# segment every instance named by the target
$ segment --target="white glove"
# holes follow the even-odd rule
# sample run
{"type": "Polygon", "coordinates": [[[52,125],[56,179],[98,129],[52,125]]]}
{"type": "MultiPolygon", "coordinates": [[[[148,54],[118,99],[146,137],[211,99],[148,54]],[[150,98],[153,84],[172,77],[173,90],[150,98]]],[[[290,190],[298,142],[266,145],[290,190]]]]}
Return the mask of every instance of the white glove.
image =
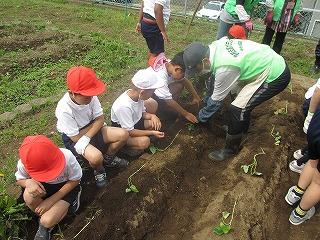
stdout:
{"type": "Polygon", "coordinates": [[[91,139],[88,136],[84,135],[77,141],[77,142],[74,147],[77,153],[83,155],[86,147],[87,147],[91,139]]]}
{"type": "Polygon", "coordinates": [[[314,114],[314,113],[308,111],[307,117],[305,119],[303,129],[304,133],[308,134],[307,133],[307,131],[312,118],[314,114]]]}

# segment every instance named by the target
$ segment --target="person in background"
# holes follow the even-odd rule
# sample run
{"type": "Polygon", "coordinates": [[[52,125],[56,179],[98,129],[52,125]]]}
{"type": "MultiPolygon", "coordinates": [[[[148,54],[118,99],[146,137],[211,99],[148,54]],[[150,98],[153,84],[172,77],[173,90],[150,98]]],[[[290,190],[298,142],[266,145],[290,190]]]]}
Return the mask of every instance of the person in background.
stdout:
{"type": "Polygon", "coordinates": [[[315,74],[320,72],[320,38],[317,45],[316,44],[315,53],[315,62],[314,66],[313,71],[315,74]]]}
{"type": "Polygon", "coordinates": [[[266,30],[263,38],[262,43],[270,46],[274,33],[276,32],[275,40],[273,46],[273,50],[279,54],[281,52],[283,44],[285,40],[286,34],[290,27],[291,26],[297,26],[299,22],[300,14],[300,10],[302,9],[302,5],[301,0],[267,0],[266,5],[268,8],[265,19],[266,30]]]}

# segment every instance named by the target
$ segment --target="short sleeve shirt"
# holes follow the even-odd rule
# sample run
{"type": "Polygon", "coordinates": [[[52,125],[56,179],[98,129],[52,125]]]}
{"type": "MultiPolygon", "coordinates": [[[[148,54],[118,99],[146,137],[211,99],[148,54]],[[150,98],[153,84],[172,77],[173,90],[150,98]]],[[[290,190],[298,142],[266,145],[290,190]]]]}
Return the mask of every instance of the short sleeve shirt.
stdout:
{"type": "Polygon", "coordinates": [[[173,81],[172,77],[168,74],[166,67],[162,67],[159,71],[156,72],[157,80],[162,82],[163,83],[163,87],[156,89],[154,93],[155,93],[155,95],[161,99],[168,100],[172,99],[172,95],[169,88],[169,84],[173,82],[173,81]]]}
{"type": "Polygon", "coordinates": [[[159,4],[159,5],[163,6],[163,14],[164,24],[167,25],[169,21],[170,15],[170,0],[144,0],[144,3],[143,12],[148,14],[155,18],[155,15],[154,10],[155,4],[159,4]]]}

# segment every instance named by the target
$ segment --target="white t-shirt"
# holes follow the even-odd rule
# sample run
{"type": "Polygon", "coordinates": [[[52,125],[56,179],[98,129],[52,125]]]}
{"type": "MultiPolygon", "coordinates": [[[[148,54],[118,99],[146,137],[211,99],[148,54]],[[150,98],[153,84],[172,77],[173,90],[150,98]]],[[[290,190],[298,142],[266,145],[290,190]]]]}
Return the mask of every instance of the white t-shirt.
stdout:
{"type": "Polygon", "coordinates": [[[115,101],[112,106],[111,111],[111,120],[116,123],[120,124],[122,128],[129,130],[129,131],[134,129],[134,125],[141,119],[143,114],[146,110],[145,111],[144,101],[139,99],[137,102],[131,99],[127,93],[131,90],[127,90],[127,91],[120,95],[115,101]]]}
{"type": "Polygon", "coordinates": [[[91,122],[96,118],[103,115],[103,110],[99,101],[98,97],[94,96],[89,104],[85,105],[79,105],[73,102],[67,92],[58,103],[56,109],[55,113],[57,120],[57,128],[60,133],[64,133],[69,137],[75,136],[79,134],[79,130],[84,127],[91,122]]]}
{"type": "MultiPolygon", "coordinates": [[[[64,155],[65,156],[66,164],[64,169],[58,177],[51,181],[46,183],[52,184],[56,184],[68,181],[76,181],[81,179],[82,175],[82,171],[81,167],[75,157],[72,153],[72,152],[67,149],[63,148],[60,148],[60,149],[64,155]]],[[[30,179],[31,177],[30,176],[25,169],[25,168],[21,160],[19,160],[17,166],[17,170],[15,174],[16,180],[30,179]]]]}
{"type": "Polygon", "coordinates": [[[169,21],[170,15],[170,0],[144,0],[144,3],[143,12],[148,14],[155,18],[154,8],[156,3],[162,6],[163,6],[163,14],[164,24],[167,25],[169,21]]]}
{"type": "Polygon", "coordinates": [[[311,87],[309,88],[305,94],[305,99],[308,99],[312,97],[314,92],[317,86],[320,90],[320,78],[319,78],[316,83],[317,84],[315,84],[311,87]]]}
{"type": "Polygon", "coordinates": [[[166,67],[164,65],[164,67],[160,69],[161,70],[155,72],[158,79],[157,80],[162,82],[164,85],[164,86],[155,90],[155,95],[161,99],[168,100],[172,99],[172,95],[169,88],[169,84],[173,82],[173,81],[172,77],[168,74],[166,67]]]}

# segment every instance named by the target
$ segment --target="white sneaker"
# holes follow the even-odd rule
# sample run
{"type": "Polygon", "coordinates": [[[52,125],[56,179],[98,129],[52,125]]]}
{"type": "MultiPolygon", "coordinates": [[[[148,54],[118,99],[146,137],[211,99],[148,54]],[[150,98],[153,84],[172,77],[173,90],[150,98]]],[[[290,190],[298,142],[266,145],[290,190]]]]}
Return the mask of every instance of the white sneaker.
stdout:
{"type": "Polygon", "coordinates": [[[294,225],[298,225],[306,221],[307,220],[309,220],[315,213],[315,207],[313,207],[307,211],[306,215],[302,217],[298,216],[295,212],[295,210],[292,211],[290,216],[289,218],[289,222],[294,225]]]}
{"type": "Polygon", "coordinates": [[[300,149],[296,150],[293,154],[293,157],[297,160],[301,158],[303,156],[302,151],[302,149],[300,149]]]}
{"type": "Polygon", "coordinates": [[[297,160],[294,160],[290,162],[289,165],[290,170],[292,170],[292,171],[300,174],[302,171],[305,165],[306,164],[301,164],[300,167],[297,163],[297,160]]]}
{"type": "Polygon", "coordinates": [[[299,201],[301,200],[301,196],[299,196],[293,191],[295,187],[296,186],[292,186],[288,191],[285,197],[286,202],[290,205],[292,206],[293,205],[299,201]]]}

